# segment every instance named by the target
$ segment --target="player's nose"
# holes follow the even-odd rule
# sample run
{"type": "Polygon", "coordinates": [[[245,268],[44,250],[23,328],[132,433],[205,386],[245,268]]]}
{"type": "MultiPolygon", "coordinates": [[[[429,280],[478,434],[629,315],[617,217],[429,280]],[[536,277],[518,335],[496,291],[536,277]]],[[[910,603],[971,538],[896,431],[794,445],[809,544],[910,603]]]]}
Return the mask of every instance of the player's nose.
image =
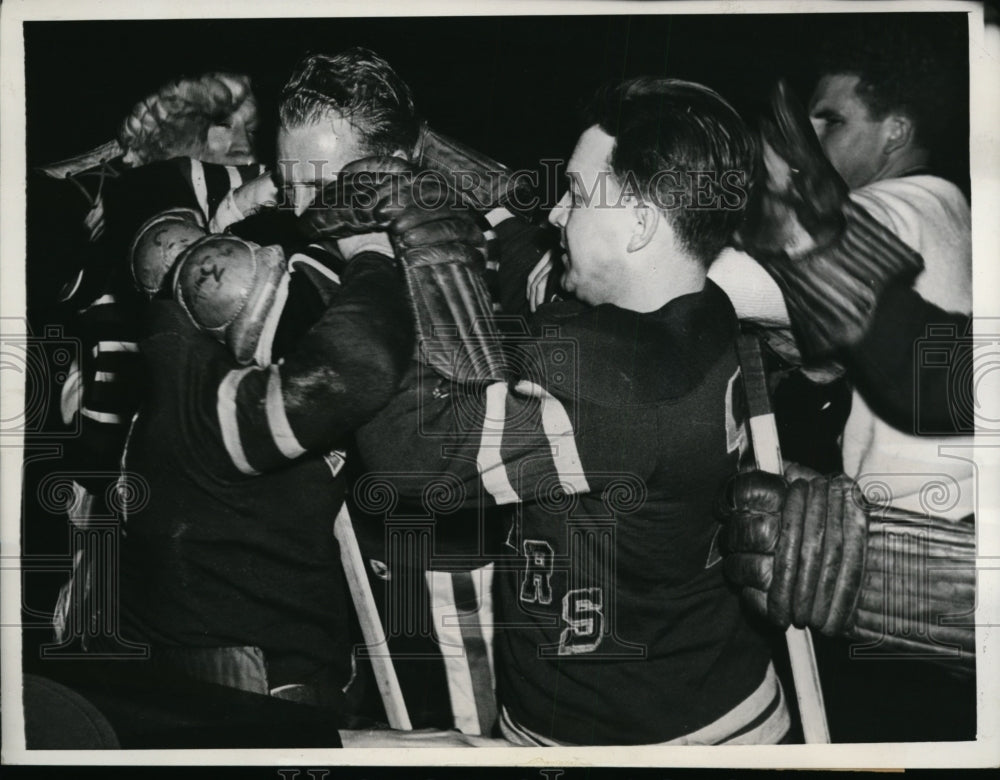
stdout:
{"type": "Polygon", "coordinates": [[[560,199],[550,212],[549,219],[550,224],[562,228],[565,224],[567,212],[568,193],[565,193],[560,199]]]}

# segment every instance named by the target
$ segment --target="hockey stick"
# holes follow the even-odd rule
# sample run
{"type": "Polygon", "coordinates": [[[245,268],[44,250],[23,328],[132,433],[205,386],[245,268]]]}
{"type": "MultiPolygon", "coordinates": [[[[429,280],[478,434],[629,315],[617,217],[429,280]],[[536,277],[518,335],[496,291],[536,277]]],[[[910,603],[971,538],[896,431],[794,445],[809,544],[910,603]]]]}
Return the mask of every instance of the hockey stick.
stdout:
{"type": "MultiPolygon", "coordinates": [[[[751,443],[758,469],[781,475],[783,467],[775,419],[771,410],[759,340],[752,334],[742,334],[739,339],[738,348],[748,407],[751,443]]],[[[805,743],[829,743],[830,739],[820,679],[811,636],[808,630],[790,626],[785,633],[792,674],[803,730],[805,743]]]]}
{"type": "Polygon", "coordinates": [[[369,656],[379,692],[382,699],[389,725],[396,730],[413,730],[396,672],[388,653],[387,639],[377,609],[358,542],[347,507],[345,502],[339,511],[334,524],[334,535],[339,544],[342,562],[369,656]]]}

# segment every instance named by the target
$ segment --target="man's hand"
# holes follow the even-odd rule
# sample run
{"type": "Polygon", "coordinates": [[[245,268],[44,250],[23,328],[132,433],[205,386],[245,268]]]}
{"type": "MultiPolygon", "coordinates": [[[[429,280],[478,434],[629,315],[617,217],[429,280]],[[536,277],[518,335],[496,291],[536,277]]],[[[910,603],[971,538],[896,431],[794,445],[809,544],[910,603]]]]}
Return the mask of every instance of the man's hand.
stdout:
{"type": "Polygon", "coordinates": [[[754,187],[744,224],[735,236],[737,246],[753,256],[774,278],[784,294],[795,336],[804,355],[811,357],[824,356],[859,342],[870,328],[879,297],[890,284],[900,281],[906,283],[923,268],[923,259],[851,200],[845,184],[824,156],[806,114],[781,81],[772,95],[772,115],[760,120],[759,134],[764,170],[754,187]]]}
{"type": "Polygon", "coordinates": [[[867,539],[867,518],[857,498],[857,484],[844,475],[834,478],[795,479],[790,484],[778,476],[759,471],[735,476],[722,503],[721,512],[726,524],[722,542],[727,554],[723,564],[728,578],[743,589],[744,598],[755,610],[780,627],[811,627],[829,635],[842,634],[856,605],[861,584],[867,539]]]}
{"type": "Polygon", "coordinates": [[[388,230],[403,213],[415,211],[440,214],[456,204],[443,176],[422,172],[404,159],[387,156],[365,158],[348,163],[334,181],[324,187],[314,204],[306,211],[301,220],[302,228],[310,238],[338,238],[348,235],[388,230]]]}
{"type": "Polygon", "coordinates": [[[507,379],[508,370],[492,316],[492,302],[484,280],[486,239],[470,212],[455,205],[455,194],[448,189],[444,177],[415,169],[410,163],[396,157],[375,157],[355,161],[346,166],[337,181],[327,186],[316,204],[302,217],[302,228],[312,238],[334,238],[385,231],[403,268],[414,315],[419,346],[424,361],[446,378],[479,384],[507,379]]]}
{"type": "Polygon", "coordinates": [[[245,183],[233,191],[233,203],[244,217],[248,217],[262,210],[276,207],[279,193],[271,172],[269,171],[245,183]]]}
{"type": "Polygon", "coordinates": [[[974,670],[975,663],[975,531],[972,521],[953,521],[865,504],[857,484],[847,476],[795,478],[789,469],[790,483],[778,476],[758,471],[737,475],[727,487],[718,511],[723,521],[724,570],[728,579],[740,588],[748,606],[778,626],[810,627],[832,637],[838,635],[881,647],[884,652],[947,663],[957,674],[974,670]]]}
{"type": "Polygon", "coordinates": [[[745,250],[754,257],[780,255],[800,255],[814,248],[829,246],[844,230],[843,206],[848,199],[847,186],[824,155],[807,115],[783,81],[779,81],[772,95],[772,116],[760,118],[758,133],[764,167],[764,174],[749,205],[746,224],[739,230],[737,238],[745,250]]]}

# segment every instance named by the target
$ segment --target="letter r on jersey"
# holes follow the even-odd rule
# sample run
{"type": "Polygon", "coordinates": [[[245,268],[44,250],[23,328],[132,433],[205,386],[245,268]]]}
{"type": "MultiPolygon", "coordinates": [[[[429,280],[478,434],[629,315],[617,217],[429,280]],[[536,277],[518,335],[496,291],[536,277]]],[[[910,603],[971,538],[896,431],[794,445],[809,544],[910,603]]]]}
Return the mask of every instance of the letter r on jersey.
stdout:
{"type": "Polygon", "coordinates": [[[521,584],[519,597],[520,601],[527,603],[550,604],[552,600],[551,579],[553,567],[553,549],[548,542],[536,540],[524,540],[523,547],[526,564],[521,584]]]}

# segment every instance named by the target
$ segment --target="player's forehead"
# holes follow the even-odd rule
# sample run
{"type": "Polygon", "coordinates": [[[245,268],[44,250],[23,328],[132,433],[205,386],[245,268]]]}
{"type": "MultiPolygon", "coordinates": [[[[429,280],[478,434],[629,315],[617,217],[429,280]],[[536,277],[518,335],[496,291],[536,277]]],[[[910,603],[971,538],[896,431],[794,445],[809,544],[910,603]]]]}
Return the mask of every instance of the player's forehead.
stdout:
{"type": "Polygon", "coordinates": [[[283,125],[279,128],[277,138],[278,177],[284,184],[295,184],[318,183],[332,180],[347,163],[364,156],[360,135],[350,122],[336,115],[328,115],[316,121],[289,126],[283,125]]]}
{"type": "Polygon", "coordinates": [[[566,170],[571,182],[575,180],[581,179],[585,182],[592,182],[598,175],[609,173],[611,169],[610,159],[615,143],[615,138],[598,126],[594,125],[586,129],[581,135],[567,164],[566,170]]]}
{"type": "Polygon", "coordinates": [[[809,108],[810,114],[814,116],[829,112],[834,112],[847,115],[859,114],[867,117],[867,110],[856,89],[860,81],[859,75],[846,73],[831,73],[821,76],[811,96],[809,108]]]}

